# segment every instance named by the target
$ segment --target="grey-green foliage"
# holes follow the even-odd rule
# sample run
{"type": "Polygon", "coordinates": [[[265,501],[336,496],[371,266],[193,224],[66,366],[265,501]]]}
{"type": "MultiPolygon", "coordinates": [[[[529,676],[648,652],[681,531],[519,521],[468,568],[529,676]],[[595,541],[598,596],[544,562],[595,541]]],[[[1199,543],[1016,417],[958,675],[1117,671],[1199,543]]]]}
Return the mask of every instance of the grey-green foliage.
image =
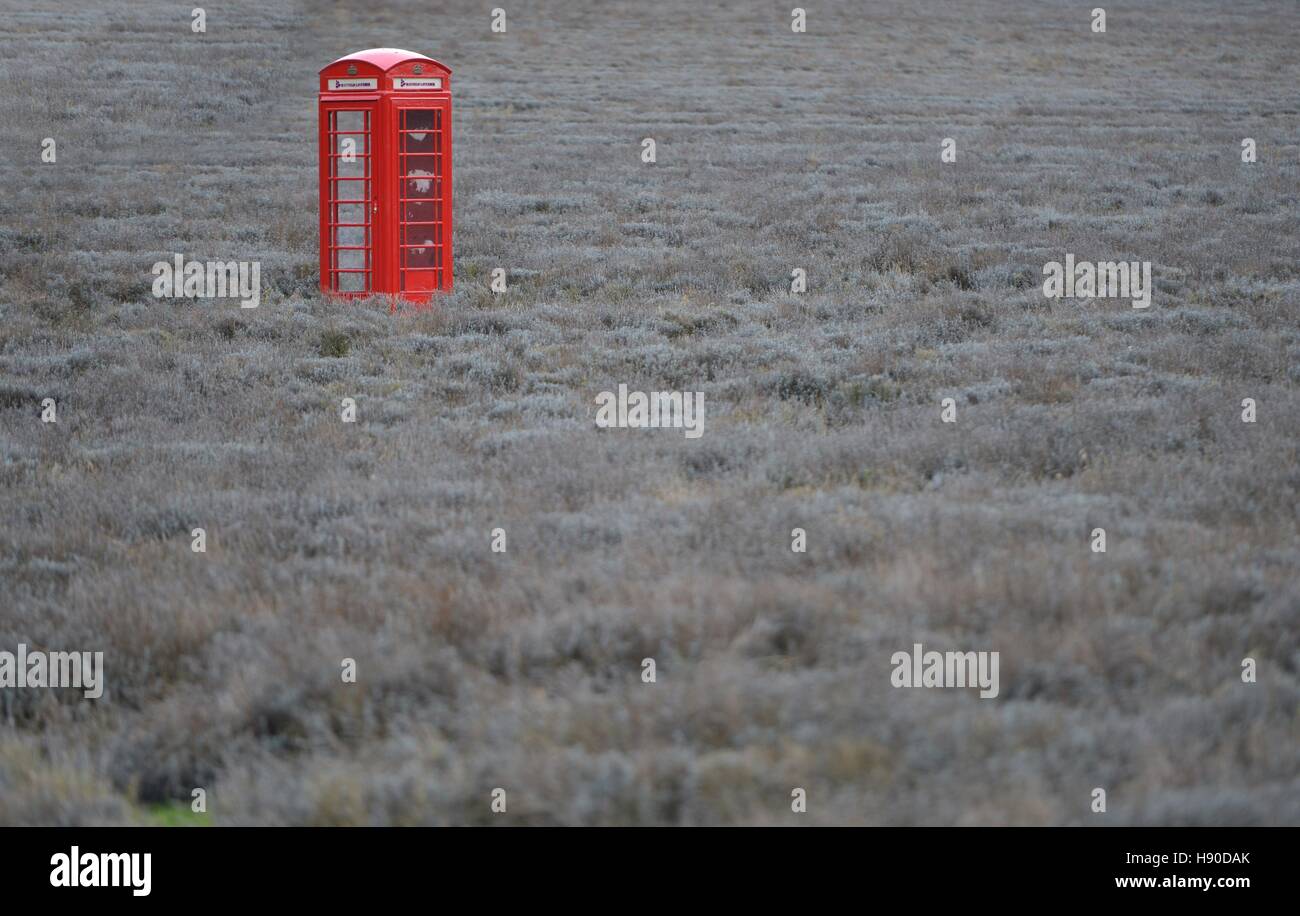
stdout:
{"type": "Polygon", "coordinates": [[[817,6],[802,36],[769,4],[626,3],[512,14],[509,36],[492,36],[483,7],[457,2],[412,33],[423,6],[227,3],[198,37],[176,4],[87,2],[0,16],[0,131],[8,172],[0,215],[0,651],[20,643],[107,653],[108,697],[92,705],[66,692],[0,691],[0,823],[131,823],[206,786],[215,823],[689,823],[1092,824],[1087,791],[1108,788],[1108,823],[1293,823],[1300,819],[1297,653],[1300,606],[1296,175],[1294,5],[1129,7],[1100,37],[1060,4],[919,1],[883,11],[856,2],[817,6]],[[359,37],[442,56],[455,70],[457,292],[422,311],[322,300],[317,289],[314,73],[359,37]],[[1152,308],[1042,299],[1040,267],[1068,251],[1083,259],[1151,259],[1158,283],[1152,308]],[[179,250],[189,257],[262,260],[262,307],[153,299],[149,266],[179,250]],[[1001,651],[1002,695],[892,689],[889,656],[918,640],[932,648],[1001,651]],[[594,428],[594,396],[618,387],[704,392],[705,434],[594,428]],[[511,813],[494,819],[487,791],[507,787],[511,813]],[[38,163],[39,139],[58,137],[58,166],[38,163]],[[1260,162],[1239,162],[1241,136],[1259,140],[1260,162]],[[791,787],[808,788],[808,814],[789,813],[791,787]],[[58,399],[59,423],[39,423],[41,398],[58,399]],[[943,136],[959,140],[958,163],[939,164],[943,136]],[[1088,552],[1091,528],[1108,530],[1108,554],[1088,552]],[[958,423],[938,423],[940,398],[956,399],[958,423]],[[641,165],[639,141],[656,137],[658,164],[641,165]],[[1258,660],[1259,684],[1240,683],[1240,661],[1258,660]],[[487,290],[494,267],[508,270],[509,293],[487,290]],[[343,657],[357,659],[360,682],[340,683],[343,657]],[[489,553],[492,528],[508,531],[508,553],[489,553]],[[1242,397],[1258,401],[1258,423],[1239,421],[1242,397]],[[191,528],[207,529],[208,553],[191,553],[191,528]],[[788,292],[793,268],[807,270],[808,293],[788,292]],[[807,529],[808,553],[790,552],[793,527],[807,529]],[[644,657],[657,660],[658,683],[640,683],[644,657]],[[340,422],[341,399],[357,401],[357,423],[340,422]]]}

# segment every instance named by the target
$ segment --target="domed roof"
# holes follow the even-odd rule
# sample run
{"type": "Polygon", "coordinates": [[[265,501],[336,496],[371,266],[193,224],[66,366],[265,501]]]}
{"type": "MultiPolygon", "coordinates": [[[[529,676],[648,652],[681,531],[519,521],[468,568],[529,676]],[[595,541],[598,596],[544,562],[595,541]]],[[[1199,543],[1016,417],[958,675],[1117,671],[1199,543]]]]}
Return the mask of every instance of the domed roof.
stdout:
{"type": "Polygon", "coordinates": [[[365,63],[377,68],[383,72],[387,72],[400,64],[413,61],[431,63],[447,73],[451,72],[449,68],[437,61],[424,55],[402,49],[390,48],[373,48],[346,55],[334,61],[322,69],[322,73],[327,69],[341,63],[365,63]]]}

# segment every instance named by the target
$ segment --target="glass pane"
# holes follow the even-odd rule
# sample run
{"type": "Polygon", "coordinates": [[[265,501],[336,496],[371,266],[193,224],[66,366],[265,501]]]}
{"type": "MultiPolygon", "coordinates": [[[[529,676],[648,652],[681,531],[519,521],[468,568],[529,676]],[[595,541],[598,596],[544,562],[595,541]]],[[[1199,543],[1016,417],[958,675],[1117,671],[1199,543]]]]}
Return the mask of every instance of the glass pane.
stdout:
{"type": "Polygon", "coordinates": [[[361,132],[367,129],[366,110],[339,110],[335,112],[336,119],[335,130],[347,132],[361,132]]]}
{"type": "Polygon", "coordinates": [[[435,134],[431,132],[402,133],[403,145],[402,151],[409,153],[436,153],[435,134]]]}
{"type": "Polygon", "coordinates": [[[359,156],[369,152],[367,134],[337,134],[334,138],[334,153],[340,156],[359,156]]]}
{"type": "Polygon", "coordinates": [[[366,227],[339,227],[335,229],[335,246],[362,246],[368,244],[366,227]]]}
{"type": "Polygon", "coordinates": [[[334,182],[334,201],[354,201],[366,199],[366,182],[353,180],[340,180],[334,182]]]}
{"type": "Polygon", "coordinates": [[[338,274],[338,290],[345,292],[360,292],[365,291],[367,274],[358,272],[359,273],[342,273],[338,274]]]}
{"type": "Polygon", "coordinates": [[[336,206],[337,214],[336,223],[365,223],[365,204],[341,204],[336,206]]]}
{"type": "Polygon", "coordinates": [[[433,176],[439,174],[439,168],[438,157],[430,155],[408,155],[403,158],[403,166],[406,175],[426,175],[433,176]]]}
{"type": "Polygon", "coordinates": [[[426,178],[408,178],[403,182],[404,186],[403,196],[409,198],[423,198],[432,199],[438,196],[437,190],[438,180],[431,177],[426,178]]]}
{"type": "Polygon", "coordinates": [[[434,126],[434,111],[427,110],[403,109],[403,129],[410,130],[432,130],[434,126]]]}
{"type": "Polygon", "coordinates": [[[362,158],[353,158],[350,162],[345,156],[335,157],[335,175],[341,177],[366,177],[368,159],[362,158]]]}
{"type": "Polygon", "coordinates": [[[440,231],[441,227],[436,225],[419,225],[403,227],[403,243],[409,245],[421,245],[433,247],[437,246],[441,235],[440,231]]]}
{"type": "Polygon", "coordinates": [[[346,269],[348,268],[361,269],[367,267],[366,258],[367,252],[363,250],[358,250],[344,249],[336,252],[337,256],[337,267],[346,269]]]}
{"type": "Polygon", "coordinates": [[[432,245],[421,248],[410,248],[404,249],[405,255],[405,266],[409,268],[431,268],[436,266],[436,259],[437,251],[432,245]]]}
{"type": "Polygon", "coordinates": [[[407,222],[436,222],[439,218],[439,202],[435,200],[414,200],[403,203],[403,220],[407,222]]]}

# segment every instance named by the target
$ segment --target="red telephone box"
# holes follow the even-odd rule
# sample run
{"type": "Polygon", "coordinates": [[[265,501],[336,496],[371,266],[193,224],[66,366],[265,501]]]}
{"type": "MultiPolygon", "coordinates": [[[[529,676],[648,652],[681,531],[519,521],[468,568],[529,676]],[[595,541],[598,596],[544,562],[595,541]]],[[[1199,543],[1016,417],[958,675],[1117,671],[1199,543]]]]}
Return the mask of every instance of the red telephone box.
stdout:
{"type": "Polygon", "coordinates": [[[320,273],[323,292],[354,297],[383,293],[426,302],[434,291],[452,289],[452,169],[450,69],[428,57],[401,49],[382,48],[358,52],[338,59],[320,71],[319,117],[320,273]]]}

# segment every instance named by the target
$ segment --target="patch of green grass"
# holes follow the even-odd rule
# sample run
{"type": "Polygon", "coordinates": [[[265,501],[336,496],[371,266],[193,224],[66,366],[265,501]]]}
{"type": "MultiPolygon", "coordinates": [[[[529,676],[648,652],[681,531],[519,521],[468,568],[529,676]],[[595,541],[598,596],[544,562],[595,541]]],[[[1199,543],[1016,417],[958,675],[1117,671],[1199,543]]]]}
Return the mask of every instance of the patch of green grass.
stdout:
{"type": "Polygon", "coordinates": [[[350,350],[350,340],[345,333],[337,330],[329,329],[322,333],[319,346],[320,356],[339,358],[346,357],[350,350]]]}
{"type": "Polygon", "coordinates": [[[209,812],[197,813],[193,812],[189,803],[181,801],[174,801],[143,806],[141,810],[148,825],[163,827],[207,827],[212,826],[211,816],[209,812]]]}

